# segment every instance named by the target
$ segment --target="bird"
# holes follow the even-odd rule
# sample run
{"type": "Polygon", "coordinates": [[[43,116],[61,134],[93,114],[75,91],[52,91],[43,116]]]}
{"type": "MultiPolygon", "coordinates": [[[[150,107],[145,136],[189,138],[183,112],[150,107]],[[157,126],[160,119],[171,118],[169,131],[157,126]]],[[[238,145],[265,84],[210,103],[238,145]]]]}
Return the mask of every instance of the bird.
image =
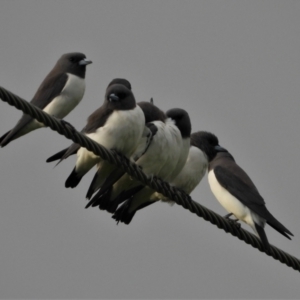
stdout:
{"type": "MultiPolygon", "coordinates": [[[[190,120],[188,113],[184,110],[176,108],[178,109],[172,109],[166,112],[166,114],[170,119],[174,121],[180,132],[182,140],[182,144],[180,148],[180,153],[179,157],[177,161],[174,160],[164,167],[164,177],[161,172],[157,177],[163,180],[170,182],[178,175],[186,163],[189,152],[190,146],[191,125],[190,120]]],[[[130,223],[137,210],[145,207],[159,200],[160,198],[154,190],[149,187],[140,186],[132,189],[120,194],[118,198],[118,205],[125,201],[114,213],[112,217],[118,222],[122,222],[126,224],[130,223]]]]}
{"type": "MultiPolygon", "coordinates": [[[[139,141],[138,146],[135,151],[131,158],[132,161],[136,161],[142,156],[147,152],[149,158],[149,153],[153,153],[153,138],[155,136],[155,140],[157,140],[157,135],[158,127],[162,129],[162,125],[166,118],[165,113],[156,106],[150,102],[138,102],[137,104],[142,110],[144,114],[145,118],[145,123],[144,130],[142,136],[139,141]],[[148,151],[150,145],[151,143],[151,149],[152,151],[148,151]],[[156,124],[152,123],[155,120],[156,124]]],[[[108,178],[101,176],[101,171],[103,167],[101,163],[98,165],[98,169],[91,183],[86,196],[87,199],[90,199],[95,192],[101,188],[101,189],[89,204],[87,207],[91,205],[95,206],[95,200],[100,197],[109,188],[111,188],[114,183],[123,176],[126,172],[120,169],[116,169],[108,178]]],[[[132,179],[128,181],[132,183],[132,179]]],[[[145,162],[145,159],[142,160],[145,162]]]]}
{"type": "MultiPolygon", "coordinates": [[[[85,81],[86,65],[93,63],[82,53],[75,52],[62,55],[48,75],[44,79],[34,96],[30,102],[32,104],[49,114],[57,118],[62,119],[74,109],[82,99],[85,91],[85,81]]],[[[39,122],[27,114],[23,114],[23,115],[14,128],[3,135],[0,139],[0,146],[4,147],[12,141],[32,131],[45,126],[44,124],[39,122]]]]}
{"type": "MultiPolygon", "coordinates": [[[[141,147],[147,150],[137,151],[138,153],[143,152],[140,154],[134,153],[134,158],[135,162],[143,171],[147,175],[152,177],[156,176],[165,179],[172,173],[177,166],[176,162],[178,162],[182,155],[183,141],[180,130],[176,125],[174,119],[169,117],[173,112],[173,110],[168,111],[166,115],[151,103],[143,103],[143,109],[146,117],[150,111],[152,111],[151,116],[154,120],[145,124],[150,128],[152,132],[151,142],[147,146],[141,147]],[[160,120],[155,116],[163,116],[160,120]]],[[[138,190],[142,189],[143,187],[140,182],[131,178],[128,174],[124,174],[118,181],[108,179],[104,184],[100,191],[96,194],[86,207],[93,206],[99,206],[100,209],[113,213],[119,204],[124,201],[123,198],[127,191],[138,190]],[[106,189],[104,188],[107,184],[110,188],[106,189]]],[[[177,114],[176,117],[185,114],[185,111],[176,109],[177,114]]],[[[146,189],[146,191],[152,193],[152,189],[146,189]]],[[[147,116],[145,120],[150,119],[147,116]]],[[[191,126],[189,122],[187,126],[191,126]]]]}
{"type": "MultiPolygon", "coordinates": [[[[202,149],[202,145],[201,140],[203,131],[199,131],[191,134],[189,153],[186,162],[184,166],[177,176],[169,183],[173,186],[180,190],[184,191],[186,194],[190,194],[202,180],[206,173],[208,165],[208,159],[205,153],[202,149]]],[[[124,222],[125,224],[129,224],[137,210],[139,210],[151,204],[155,203],[159,200],[173,204],[174,201],[156,192],[148,201],[143,201],[141,206],[136,205],[131,199],[126,200],[118,209],[114,214],[113,218],[120,222],[124,222]]]]}
{"type": "MultiPolygon", "coordinates": [[[[130,89],[123,83],[118,83],[114,80],[112,84],[110,83],[107,88],[103,105],[91,114],[88,118],[87,123],[81,132],[98,143],[111,150],[113,149],[125,156],[130,157],[137,147],[143,132],[145,120],[144,114],[140,107],[136,105],[135,97],[130,89]]],[[[70,147],[61,151],[47,159],[47,162],[59,159],[61,161],[73,154],[77,153],[77,158],[75,167],[65,182],[65,187],[73,188],[77,186],[85,174],[95,165],[103,161],[102,159],[78,144],[73,143],[70,147]]],[[[107,162],[103,170],[104,176],[108,176],[115,167],[107,162]]],[[[132,86],[127,81],[127,86],[132,86]]]]}
{"type": "Polygon", "coordinates": [[[213,133],[206,132],[202,142],[204,150],[209,160],[208,171],[208,180],[211,191],[215,197],[228,213],[227,218],[232,214],[237,218],[251,227],[254,232],[260,239],[265,250],[269,250],[270,246],[264,228],[266,223],[272,227],[277,231],[289,239],[293,234],[272,215],[267,208],[263,199],[253,182],[247,174],[235,161],[234,157],[226,149],[219,145],[218,139],[213,133]]]}
{"type": "MultiPolygon", "coordinates": [[[[63,159],[65,159],[71,155],[75,155],[80,148],[77,144],[77,146],[76,148],[74,144],[74,151],[69,151],[68,156],[64,156],[69,149],[71,147],[68,147],[53,155],[46,160],[47,163],[58,160],[60,161],[56,164],[58,165],[63,159]]],[[[115,78],[109,83],[106,89],[107,90],[111,85],[116,84],[121,84],[128,88],[130,91],[131,89],[131,83],[127,80],[123,78],[115,78]]],[[[85,133],[86,127],[84,127],[81,131],[81,133],[85,133]]]]}

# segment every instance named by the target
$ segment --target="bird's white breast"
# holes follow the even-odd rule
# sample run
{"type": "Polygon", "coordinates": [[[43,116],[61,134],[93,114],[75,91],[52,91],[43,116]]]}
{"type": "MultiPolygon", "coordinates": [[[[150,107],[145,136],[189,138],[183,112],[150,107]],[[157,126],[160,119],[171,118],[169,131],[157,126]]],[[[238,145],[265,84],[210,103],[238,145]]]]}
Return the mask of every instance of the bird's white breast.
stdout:
{"type": "MultiPolygon", "coordinates": [[[[130,157],[133,153],[143,132],[145,122],[144,115],[139,106],[137,106],[132,110],[116,110],[107,118],[105,125],[99,128],[93,133],[86,134],[87,136],[108,149],[114,149],[126,156],[130,157]]],[[[86,168],[84,165],[89,166],[99,162],[102,159],[91,152],[84,148],[80,148],[77,154],[78,158],[76,164],[76,169],[86,168]]]]}
{"type": "Polygon", "coordinates": [[[148,174],[151,173],[159,177],[164,180],[172,173],[180,156],[182,144],[181,134],[176,126],[173,121],[167,120],[166,123],[158,121],[152,122],[157,126],[158,130],[154,137],[152,142],[146,154],[143,159],[144,161],[142,165],[145,165],[145,172],[147,172],[146,169],[149,169],[148,174]]]}
{"type": "MultiPolygon", "coordinates": [[[[175,167],[173,171],[168,177],[168,181],[171,181],[175,179],[176,177],[180,172],[184,166],[186,162],[189,153],[190,143],[190,138],[184,138],[186,139],[182,139],[182,143],[179,157],[175,167]]],[[[181,134],[180,135],[181,137],[181,134]]]]}
{"type": "Polygon", "coordinates": [[[45,112],[60,119],[64,118],[67,115],[75,108],[82,99],[84,94],[85,88],[85,80],[75,75],[68,73],[68,79],[65,86],[59,95],[52,100],[43,110],[45,112]]]}
{"type": "Polygon", "coordinates": [[[188,157],[185,164],[183,168],[173,181],[170,183],[178,188],[182,189],[188,194],[190,194],[203,178],[207,170],[208,162],[206,155],[198,148],[194,146],[191,146],[189,152],[188,157]]]}
{"type": "Polygon", "coordinates": [[[233,213],[235,217],[243,221],[251,226],[251,227],[254,226],[253,221],[251,215],[250,209],[243,204],[235,197],[219,184],[218,180],[217,180],[213,170],[211,170],[208,174],[208,181],[212,192],[221,205],[230,213],[233,213]]]}
{"type": "Polygon", "coordinates": [[[138,105],[134,109],[130,110],[117,110],[112,113],[108,118],[104,126],[97,129],[95,133],[86,134],[91,138],[105,147],[109,149],[115,149],[120,152],[127,156],[132,155],[135,150],[142,135],[144,128],[145,121],[143,112],[138,105]]]}

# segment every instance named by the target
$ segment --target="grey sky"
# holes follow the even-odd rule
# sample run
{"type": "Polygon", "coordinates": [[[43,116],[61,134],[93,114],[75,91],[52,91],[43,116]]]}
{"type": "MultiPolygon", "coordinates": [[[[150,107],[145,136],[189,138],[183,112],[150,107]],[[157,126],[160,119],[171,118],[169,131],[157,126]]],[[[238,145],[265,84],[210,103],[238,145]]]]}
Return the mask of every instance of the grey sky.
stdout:
{"type": "MultiPolygon", "coordinates": [[[[43,79],[64,52],[82,51],[94,64],[87,66],[87,88],[82,102],[66,119],[78,129],[82,129],[89,114],[102,104],[106,86],[113,77],[125,77],[130,81],[137,101],[146,101],[153,97],[155,104],[164,110],[175,107],[186,108],[192,120],[193,131],[206,130],[213,132],[252,178],[266,202],[269,209],[295,236],[291,242],[267,226],[266,230],[270,243],[300,259],[299,141],[300,137],[300,65],[299,60],[300,38],[300,1],[177,1],[173,0],[155,1],[86,1],[2,1],[0,12],[0,85],[29,101],[43,79]]],[[[95,172],[90,172],[75,190],[64,189],[64,182],[74,166],[75,158],[71,158],[55,168],[44,161],[51,155],[69,145],[69,141],[48,129],[41,129],[17,140],[0,150],[0,187],[1,193],[0,226],[0,298],[248,298],[298,298],[300,293],[298,273],[192,214],[181,207],[158,203],[138,212],[129,226],[121,224],[116,226],[110,215],[96,209],[84,209],[86,191],[95,172]]],[[[222,215],[226,213],[211,194],[206,177],[191,196],[197,201],[222,215]]],[[[0,136],[13,127],[22,114],[0,100],[0,136]]]]}

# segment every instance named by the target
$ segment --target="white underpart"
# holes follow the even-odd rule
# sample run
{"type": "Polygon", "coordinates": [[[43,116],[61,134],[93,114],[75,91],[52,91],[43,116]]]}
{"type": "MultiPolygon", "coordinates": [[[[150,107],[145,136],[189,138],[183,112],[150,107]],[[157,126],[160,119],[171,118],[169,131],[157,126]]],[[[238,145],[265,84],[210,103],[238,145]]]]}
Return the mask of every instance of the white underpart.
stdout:
{"type": "Polygon", "coordinates": [[[208,181],[212,192],[221,205],[224,207],[227,212],[232,213],[238,219],[244,222],[250,226],[257,235],[257,232],[254,223],[258,224],[264,228],[265,220],[259,216],[242,203],[219,184],[218,180],[217,180],[213,170],[208,173],[208,181]]]}
{"type": "MultiPolygon", "coordinates": [[[[181,154],[182,142],[181,134],[177,127],[171,119],[167,119],[165,122],[157,121],[152,122],[158,129],[152,140],[147,150],[136,162],[136,164],[142,167],[143,172],[149,176],[157,176],[164,180],[173,172],[176,167],[181,154]]],[[[123,190],[130,189],[140,184],[140,182],[134,180],[126,173],[118,182],[114,184],[111,197],[113,199],[123,190]]],[[[137,150],[140,151],[140,145],[137,150]]],[[[135,152],[133,156],[135,156],[135,152]]]]}
{"type": "Polygon", "coordinates": [[[198,148],[194,146],[190,146],[188,157],[185,164],[183,168],[173,181],[172,180],[171,185],[175,186],[183,190],[189,195],[200,182],[204,176],[206,172],[208,165],[208,161],[206,155],[198,148]]]}
{"type": "MultiPolygon", "coordinates": [[[[108,118],[105,125],[97,129],[95,133],[86,134],[87,136],[108,149],[114,149],[126,156],[130,157],[133,153],[143,132],[145,121],[144,114],[139,106],[137,106],[131,110],[115,110],[108,118]]],[[[101,158],[86,149],[86,148],[81,147],[77,153],[76,172],[79,173],[84,174],[92,168],[96,164],[101,162],[101,158]]]]}
{"type": "Polygon", "coordinates": [[[152,135],[151,130],[146,126],[144,126],[144,129],[141,137],[139,141],[136,149],[131,157],[132,161],[136,161],[144,154],[148,147],[151,141],[152,135]]]}
{"type": "Polygon", "coordinates": [[[182,144],[180,153],[179,158],[173,171],[169,175],[166,179],[166,180],[170,181],[170,182],[176,178],[176,177],[180,172],[184,166],[186,162],[189,153],[190,145],[190,138],[185,138],[183,139],[182,140],[182,144]]]}
{"type": "MultiPolygon", "coordinates": [[[[92,189],[94,191],[98,190],[103,184],[107,177],[115,168],[115,166],[110,164],[106,161],[102,161],[96,164],[99,171],[97,175],[97,179],[93,182],[92,189]]],[[[141,138],[140,138],[137,146],[136,149],[130,159],[131,161],[135,161],[143,154],[146,149],[146,148],[149,143],[149,139],[150,129],[146,126],[144,126],[144,129],[141,138]]]]}
{"type": "MultiPolygon", "coordinates": [[[[190,138],[186,138],[182,139],[181,137],[182,142],[181,145],[179,158],[176,163],[175,160],[173,163],[175,167],[174,167],[173,171],[169,173],[169,175],[163,179],[167,181],[170,183],[176,178],[183,168],[187,160],[188,154],[189,154],[190,144],[190,138]]],[[[173,205],[175,201],[173,201],[168,198],[157,192],[156,192],[152,194],[151,199],[152,201],[156,201],[160,199],[163,201],[165,201],[169,202],[169,204],[173,205]]]]}
{"type": "MultiPolygon", "coordinates": [[[[188,194],[190,194],[200,182],[204,176],[206,172],[208,165],[208,160],[205,154],[198,148],[194,146],[190,146],[189,153],[186,162],[184,166],[177,176],[170,182],[171,185],[183,190],[188,194]]],[[[158,201],[160,196],[160,200],[168,202],[172,206],[175,202],[169,198],[166,197],[159,193],[156,193],[155,196],[158,201]]]]}
{"type": "Polygon", "coordinates": [[[67,73],[68,75],[68,79],[64,88],[60,94],[51,101],[43,110],[45,112],[58,118],[62,119],[72,111],[79,103],[82,99],[85,91],[85,80],[75,75],[67,73]]]}
{"type": "MultiPolygon", "coordinates": [[[[43,110],[45,112],[52,116],[54,116],[60,119],[64,118],[67,115],[75,108],[82,99],[84,94],[85,88],[85,80],[79,77],[72,74],[67,73],[68,75],[68,79],[64,88],[61,93],[50,102],[43,110]]],[[[21,130],[14,138],[15,139],[29,132],[42,127],[45,127],[43,123],[41,123],[34,119],[21,130]]]]}
{"type": "MultiPolygon", "coordinates": [[[[107,178],[116,167],[113,165],[104,160],[103,160],[97,163],[97,176],[95,181],[93,181],[91,188],[94,192],[101,188],[107,178]]],[[[150,133],[150,129],[146,126],[144,126],[144,129],[141,137],[139,140],[138,144],[134,153],[130,158],[130,159],[133,163],[137,158],[141,156],[144,151],[145,151],[148,144],[149,137],[147,137],[150,133]]]]}
{"type": "MultiPolygon", "coordinates": [[[[170,159],[164,164],[163,168],[162,168],[157,176],[166,181],[172,181],[178,174],[182,169],[185,164],[189,152],[190,144],[190,138],[183,139],[179,130],[178,127],[173,125],[171,132],[173,132],[173,149],[170,154],[173,152],[173,156],[176,152],[177,159],[170,156],[170,159]]],[[[165,198],[164,196],[157,192],[149,188],[145,188],[134,195],[132,199],[131,204],[129,211],[131,211],[140,206],[142,203],[150,201],[158,201],[159,199],[163,199],[169,202],[170,200],[165,198]]],[[[174,124],[174,120],[168,119],[169,124],[174,124]]]]}

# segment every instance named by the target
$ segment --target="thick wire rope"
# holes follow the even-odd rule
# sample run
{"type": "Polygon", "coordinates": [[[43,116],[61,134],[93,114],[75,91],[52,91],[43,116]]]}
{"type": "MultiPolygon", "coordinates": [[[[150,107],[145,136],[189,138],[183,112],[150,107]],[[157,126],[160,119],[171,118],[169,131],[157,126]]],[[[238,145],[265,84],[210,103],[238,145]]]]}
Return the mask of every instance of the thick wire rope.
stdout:
{"type": "Polygon", "coordinates": [[[4,101],[36,119],[60,134],[86,148],[90,151],[127,172],[131,176],[167,197],[173,200],[179,205],[207,221],[215,225],[226,232],[231,234],[241,240],[262,252],[263,252],[284,264],[300,272],[300,260],[295,257],[270,244],[270,249],[266,251],[263,246],[260,240],[253,234],[236,225],[236,223],[229,220],[212,211],[200,204],[192,200],[190,196],[156,177],[149,177],[135,164],[131,162],[125,157],[114,151],[109,150],[82,134],[77,131],[69,124],[53,117],[14,94],[1,87],[0,88],[0,98],[4,101]]]}

